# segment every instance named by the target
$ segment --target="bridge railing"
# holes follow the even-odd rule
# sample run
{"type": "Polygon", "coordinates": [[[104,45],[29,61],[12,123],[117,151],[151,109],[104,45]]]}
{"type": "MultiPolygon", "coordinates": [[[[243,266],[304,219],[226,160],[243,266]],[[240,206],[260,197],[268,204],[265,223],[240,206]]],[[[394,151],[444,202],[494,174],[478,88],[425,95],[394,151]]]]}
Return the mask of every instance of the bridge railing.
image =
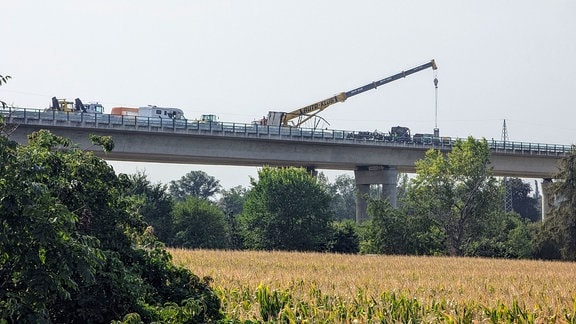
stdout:
{"type": "MultiPolygon", "coordinates": [[[[361,145],[409,146],[417,148],[425,148],[450,149],[459,138],[444,137],[431,139],[424,141],[411,138],[404,138],[400,139],[385,135],[368,137],[364,136],[358,136],[359,132],[342,130],[302,128],[261,125],[256,123],[210,122],[198,120],[176,119],[170,119],[154,117],[130,116],[51,111],[23,108],[0,109],[0,114],[8,123],[64,127],[105,128],[157,132],[168,132],[190,134],[199,134],[221,136],[266,137],[273,139],[286,140],[313,141],[345,143],[361,145]]],[[[494,152],[517,154],[565,155],[574,148],[570,145],[550,144],[523,142],[489,140],[488,144],[490,149],[494,152]]]]}

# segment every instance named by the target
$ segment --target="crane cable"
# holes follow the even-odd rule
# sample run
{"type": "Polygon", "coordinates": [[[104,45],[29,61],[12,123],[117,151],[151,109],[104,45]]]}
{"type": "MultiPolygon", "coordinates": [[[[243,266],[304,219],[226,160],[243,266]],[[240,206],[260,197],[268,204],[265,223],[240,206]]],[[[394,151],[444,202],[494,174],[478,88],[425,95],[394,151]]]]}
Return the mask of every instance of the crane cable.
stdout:
{"type": "Polygon", "coordinates": [[[434,128],[435,132],[438,130],[437,120],[438,112],[438,84],[437,71],[434,71],[434,75],[435,77],[433,81],[434,82],[435,90],[435,124],[434,128]]]}

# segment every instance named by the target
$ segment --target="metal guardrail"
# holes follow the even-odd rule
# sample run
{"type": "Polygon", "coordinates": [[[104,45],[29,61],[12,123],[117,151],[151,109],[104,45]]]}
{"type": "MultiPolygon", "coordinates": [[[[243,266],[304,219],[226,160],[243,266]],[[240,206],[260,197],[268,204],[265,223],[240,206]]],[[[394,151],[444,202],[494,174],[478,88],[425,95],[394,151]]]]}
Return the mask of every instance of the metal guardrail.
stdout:
{"type": "MultiPolygon", "coordinates": [[[[276,126],[265,126],[254,123],[249,124],[229,122],[206,122],[197,120],[177,119],[164,119],[156,117],[124,116],[116,115],[50,111],[21,108],[0,109],[0,114],[7,123],[19,124],[106,129],[119,129],[152,132],[162,132],[224,136],[263,137],[299,141],[326,142],[337,142],[341,144],[397,146],[403,147],[450,149],[459,138],[444,137],[429,141],[395,140],[390,137],[376,138],[358,138],[355,131],[324,129],[300,128],[276,126]]],[[[562,156],[567,154],[573,150],[573,145],[568,145],[505,141],[488,140],[488,146],[494,152],[534,155],[549,155],[562,156]]]]}

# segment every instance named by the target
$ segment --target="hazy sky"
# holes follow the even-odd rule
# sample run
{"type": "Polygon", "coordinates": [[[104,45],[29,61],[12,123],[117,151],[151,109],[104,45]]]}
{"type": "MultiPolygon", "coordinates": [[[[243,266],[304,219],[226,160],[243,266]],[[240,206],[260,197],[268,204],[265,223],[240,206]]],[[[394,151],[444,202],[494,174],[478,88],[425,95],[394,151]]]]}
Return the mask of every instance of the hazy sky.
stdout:
{"type": "MultiPolygon", "coordinates": [[[[266,115],[269,110],[290,111],[435,59],[439,67],[438,125],[442,136],[500,139],[505,118],[510,140],[541,143],[572,144],[576,143],[576,1],[441,1],[357,1],[327,0],[315,1],[125,0],[76,1],[70,0],[9,0],[0,2],[0,75],[11,75],[12,79],[0,88],[0,100],[19,107],[44,108],[49,106],[51,97],[99,101],[109,112],[112,107],[157,105],[182,108],[190,120],[207,113],[219,115],[220,121],[249,123],[266,115]]],[[[415,133],[431,133],[435,122],[435,96],[432,70],[428,69],[334,105],[321,113],[333,129],[387,131],[393,126],[407,126],[415,133]]],[[[130,163],[112,163],[119,172],[145,171],[155,181],[175,180],[192,170],[203,170],[219,179],[225,188],[248,184],[248,175],[256,176],[256,168],[224,167],[130,163]]]]}

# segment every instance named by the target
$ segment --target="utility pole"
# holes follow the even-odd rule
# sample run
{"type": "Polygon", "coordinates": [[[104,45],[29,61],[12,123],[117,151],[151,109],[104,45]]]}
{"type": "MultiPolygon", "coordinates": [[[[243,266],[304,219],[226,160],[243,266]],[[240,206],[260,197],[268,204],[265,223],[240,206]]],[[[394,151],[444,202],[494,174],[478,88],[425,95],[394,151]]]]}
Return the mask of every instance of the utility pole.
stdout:
{"type": "MultiPolygon", "coordinates": [[[[510,212],[513,210],[512,191],[507,177],[503,177],[503,183],[505,191],[504,200],[504,211],[506,212],[510,212]]],[[[506,148],[506,143],[509,139],[508,137],[508,133],[506,124],[506,120],[504,119],[503,123],[502,132],[502,137],[501,139],[504,145],[504,148],[506,148]]]]}

